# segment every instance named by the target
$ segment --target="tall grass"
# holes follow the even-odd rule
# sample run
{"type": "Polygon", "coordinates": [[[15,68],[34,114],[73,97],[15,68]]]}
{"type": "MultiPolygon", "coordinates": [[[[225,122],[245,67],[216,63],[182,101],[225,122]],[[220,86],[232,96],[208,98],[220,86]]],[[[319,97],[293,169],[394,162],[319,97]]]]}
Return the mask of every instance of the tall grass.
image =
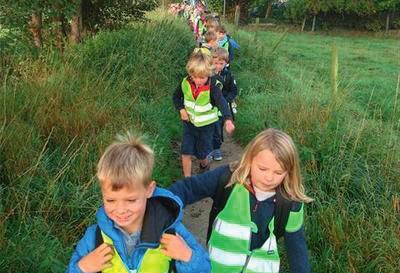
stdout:
{"type": "Polygon", "coordinates": [[[179,129],[177,115],[172,108],[171,95],[183,73],[186,60],[193,42],[192,36],[180,22],[164,20],[159,21],[133,25],[120,31],[100,33],[78,46],[69,49],[63,58],[52,52],[35,59],[25,59],[20,66],[16,66],[2,83],[0,95],[0,163],[1,169],[0,204],[0,264],[3,272],[63,272],[68,261],[74,244],[82,235],[85,228],[94,221],[94,213],[101,202],[94,173],[99,156],[106,146],[110,144],[116,134],[129,129],[145,133],[157,156],[154,177],[161,185],[166,185],[179,175],[178,162],[170,140],[179,129]]]}
{"type": "Polygon", "coordinates": [[[258,32],[256,44],[251,33],[238,31],[237,35],[246,48],[232,69],[236,71],[241,92],[238,109],[236,138],[242,143],[246,143],[262,129],[268,127],[276,127],[285,130],[293,137],[299,148],[307,192],[316,201],[307,206],[306,230],[313,272],[355,272],[370,273],[377,272],[398,273],[400,266],[398,255],[400,251],[400,212],[399,208],[400,176],[400,117],[398,109],[398,80],[400,61],[398,42],[389,39],[385,40],[362,38],[357,39],[289,34],[275,52],[262,55],[246,65],[246,70],[241,66],[245,59],[258,48],[273,49],[281,34],[258,32]],[[258,67],[259,61],[263,62],[271,68],[258,67]],[[331,53],[333,44],[338,48],[331,53]],[[265,63],[269,59],[274,61],[265,63]]]}

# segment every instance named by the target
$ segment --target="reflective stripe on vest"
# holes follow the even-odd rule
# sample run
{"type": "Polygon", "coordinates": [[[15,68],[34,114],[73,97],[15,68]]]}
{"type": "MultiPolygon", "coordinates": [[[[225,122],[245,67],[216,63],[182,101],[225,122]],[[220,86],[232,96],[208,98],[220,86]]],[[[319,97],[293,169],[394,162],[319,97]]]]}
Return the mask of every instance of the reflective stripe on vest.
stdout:
{"type": "MultiPolygon", "coordinates": [[[[170,265],[171,258],[161,253],[160,248],[154,249],[147,249],[144,255],[140,264],[140,268],[132,272],[139,273],[168,273],[170,265]]],[[[102,236],[104,242],[112,246],[114,254],[110,262],[112,266],[103,270],[102,273],[132,273],[125,264],[119,255],[117,251],[114,246],[112,239],[105,234],[105,233],[101,231],[102,236]]]]}
{"type": "MultiPolygon", "coordinates": [[[[213,225],[213,230],[209,242],[209,250],[212,269],[212,273],[278,273],[280,261],[277,246],[276,238],[274,234],[274,216],[271,220],[268,225],[270,236],[259,249],[250,250],[251,232],[257,232],[257,226],[251,221],[249,193],[247,189],[242,185],[236,184],[231,193],[223,210],[217,216],[213,225]]],[[[294,212],[294,216],[290,211],[288,223],[291,229],[300,228],[303,221],[303,205],[299,212],[294,212]]]]}
{"type": "Polygon", "coordinates": [[[199,127],[205,126],[213,123],[218,121],[218,108],[211,105],[210,94],[210,90],[206,90],[199,93],[197,99],[194,99],[189,81],[185,78],[182,82],[181,86],[184,97],[184,105],[187,112],[189,116],[190,121],[194,126],[199,127]]]}

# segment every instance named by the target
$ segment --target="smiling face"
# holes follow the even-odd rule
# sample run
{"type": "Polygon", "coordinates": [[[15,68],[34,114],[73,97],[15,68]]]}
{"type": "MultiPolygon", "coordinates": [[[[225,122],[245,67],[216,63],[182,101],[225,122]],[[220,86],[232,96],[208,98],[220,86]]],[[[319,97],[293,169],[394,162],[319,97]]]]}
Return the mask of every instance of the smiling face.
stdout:
{"type": "Polygon", "coordinates": [[[253,159],[251,165],[250,175],[252,184],[259,189],[263,191],[274,191],[283,181],[287,174],[287,172],[282,168],[280,164],[276,159],[275,155],[268,149],[264,149],[257,154],[253,159]]]}
{"type": "Polygon", "coordinates": [[[118,190],[112,190],[111,183],[108,181],[104,181],[101,188],[105,212],[109,218],[115,222],[120,227],[129,233],[137,232],[141,229],[146,207],[147,199],[151,197],[155,187],[155,182],[152,182],[147,188],[140,183],[133,188],[124,187],[118,190]]]}

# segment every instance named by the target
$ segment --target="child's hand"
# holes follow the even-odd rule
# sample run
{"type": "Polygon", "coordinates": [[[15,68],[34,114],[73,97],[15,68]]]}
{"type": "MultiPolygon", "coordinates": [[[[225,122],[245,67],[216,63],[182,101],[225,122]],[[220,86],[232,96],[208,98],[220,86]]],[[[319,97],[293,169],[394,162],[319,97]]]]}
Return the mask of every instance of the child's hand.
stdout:
{"type": "Polygon", "coordinates": [[[165,233],[162,236],[160,241],[161,245],[161,252],[166,255],[172,258],[173,259],[182,261],[186,262],[190,261],[192,256],[192,252],[191,248],[187,245],[183,238],[178,235],[174,235],[165,233]]]}
{"type": "Polygon", "coordinates": [[[181,120],[185,121],[189,121],[189,117],[187,112],[184,108],[180,110],[180,114],[181,120]]]}
{"type": "Polygon", "coordinates": [[[226,120],[224,126],[225,124],[225,129],[228,134],[232,134],[235,129],[235,127],[232,121],[233,120],[228,120],[230,119],[226,120]]]}
{"type": "Polygon", "coordinates": [[[95,249],[87,255],[82,258],[78,263],[79,268],[84,272],[87,273],[98,272],[103,270],[111,266],[111,263],[109,263],[113,256],[113,250],[111,246],[105,243],[104,243],[99,246],[99,247],[95,249]]]}

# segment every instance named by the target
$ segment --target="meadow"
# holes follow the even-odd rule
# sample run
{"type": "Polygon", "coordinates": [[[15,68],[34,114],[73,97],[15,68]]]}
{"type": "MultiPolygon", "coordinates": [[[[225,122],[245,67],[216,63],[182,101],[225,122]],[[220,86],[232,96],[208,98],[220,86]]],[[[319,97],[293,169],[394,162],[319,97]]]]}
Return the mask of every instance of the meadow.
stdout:
{"type": "Polygon", "coordinates": [[[295,33],[251,32],[241,30],[236,33],[240,44],[244,45],[233,71],[238,70],[237,77],[241,88],[236,137],[240,143],[246,144],[257,132],[266,127],[279,127],[292,135],[299,147],[306,190],[316,200],[307,206],[306,229],[312,264],[313,272],[392,272],[399,273],[400,261],[396,253],[400,252],[400,126],[399,99],[400,64],[400,40],[368,37],[336,37],[295,33]],[[337,50],[337,61],[333,63],[333,48],[337,50]],[[332,74],[336,69],[337,75],[333,81],[332,74]]]}
{"type": "MultiPolygon", "coordinates": [[[[178,116],[172,106],[171,94],[185,73],[184,68],[187,57],[194,45],[192,36],[184,22],[153,15],[151,22],[134,24],[118,31],[102,32],[67,50],[63,57],[51,50],[22,57],[9,48],[1,63],[0,122],[0,265],[3,272],[64,272],[74,245],[89,224],[93,223],[95,211],[100,204],[99,190],[95,176],[95,167],[100,154],[116,134],[129,130],[145,133],[157,156],[154,179],[165,187],[180,176],[178,145],[181,130],[178,116]]],[[[316,200],[306,207],[306,231],[313,272],[399,273],[400,233],[400,119],[399,98],[400,48],[399,40],[368,37],[336,37],[293,33],[255,32],[244,29],[231,32],[241,45],[232,66],[240,88],[235,138],[243,146],[264,127],[279,127],[292,135],[299,148],[307,193],[316,200]],[[337,80],[332,83],[332,48],[335,43],[338,53],[337,80]]]]}

